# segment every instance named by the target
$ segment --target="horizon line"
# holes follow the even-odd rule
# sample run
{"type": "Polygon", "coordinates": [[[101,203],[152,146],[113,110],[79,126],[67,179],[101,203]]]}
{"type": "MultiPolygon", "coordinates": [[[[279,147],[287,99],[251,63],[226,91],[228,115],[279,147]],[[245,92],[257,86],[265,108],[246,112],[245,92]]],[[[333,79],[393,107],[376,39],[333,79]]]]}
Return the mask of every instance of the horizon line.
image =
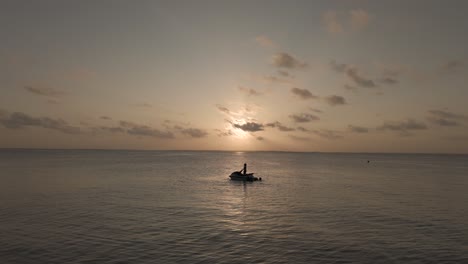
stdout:
{"type": "Polygon", "coordinates": [[[326,151],[305,151],[283,150],[227,150],[205,149],[202,150],[198,149],[132,149],[118,148],[114,149],[110,148],[6,148],[0,147],[0,151],[5,150],[67,150],[71,151],[75,150],[82,151],[164,151],[197,152],[269,152],[292,153],[310,153],[333,154],[399,154],[422,155],[468,155],[468,153],[458,153],[436,152],[366,152],[326,151]]]}

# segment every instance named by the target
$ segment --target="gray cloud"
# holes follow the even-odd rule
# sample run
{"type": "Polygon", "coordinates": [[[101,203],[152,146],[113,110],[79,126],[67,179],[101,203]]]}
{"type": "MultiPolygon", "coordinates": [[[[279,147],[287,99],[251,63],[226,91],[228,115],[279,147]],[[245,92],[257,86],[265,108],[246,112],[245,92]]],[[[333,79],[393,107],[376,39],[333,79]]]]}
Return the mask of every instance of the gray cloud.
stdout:
{"type": "Polygon", "coordinates": [[[342,138],[341,133],[337,131],[331,130],[321,129],[323,130],[313,130],[312,133],[320,137],[331,140],[342,138]]]}
{"type": "Polygon", "coordinates": [[[284,52],[282,52],[275,54],[272,58],[272,64],[277,67],[280,67],[290,69],[300,69],[308,67],[307,63],[299,61],[298,59],[293,56],[289,54],[284,52]]]}
{"type": "Polygon", "coordinates": [[[238,128],[244,131],[251,132],[263,131],[264,130],[264,126],[261,124],[254,122],[248,122],[246,123],[241,125],[239,124],[233,124],[232,123],[233,127],[238,128]]]}
{"type": "Polygon", "coordinates": [[[280,70],[276,71],[278,72],[278,74],[284,77],[292,77],[288,71],[280,70]]]}
{"type": "Polygon", "coordinates": [[[321,109],[309,108],[311,111],[318,113],[323,113],[323,111],[319,110],[321,109]]]}
{"type": "Polygon", "coordinates": [[[13,129],[20,129],[28,126],[33,127],[40,127],[59,131],[64,133],[71,134],[78,134],[82,132],[79,127],[70,126],[67,122],[61,119],[55,119],[47,117],[38,117],[40,118],[33,117],[21,112],[15,112],[10,114],[6,114],[0,118],[0,123],[5,127],[13,129]]]}
{"type": "Polygon", "coordinates": [[[260,141],[264,141],[266,139],[264,137],[260,136],[256,137],[256,139],[260,141]]]}
{"type": "Polygon", "coordinates": [[[430,110],[428,111],[430,115],[427,119],[432,123],[441,126],[460,126],[461,122],[468,121],[468,116],[462,115],[463,114],[458,114],[444,110],[430,110]]]}
{"type": "Polygon", "coordinates": [[[465,63],[463,61],[457,60],[451,60],[441,66],[441,69],[443,73],[456,73],[458,72],[465,67],[465,63]]]}
{"type": "Polygon", "coordinates": [[[349,66],[346,64],[338,63],[334,60],[330,61],[330,63],[331,69],[338,73],[345,73],[349,66]]]}
{"type": "Polygon", "coordinates": [[[377,127],[378,130],[387,130],[401,132],[404,134],[412,130],[426,130],[427,128],[426,124],[425,123],[416,121],[412,119],[408,119],[404,121],[387,121],[381,126],[377,127]]]}
{"type": "Polygon", "coordinates": [[[100,119],[105,120],[112,120],[112,118],[107,116],[100,116],[100,119]]]}
{"type": "Polygon", "coordinates": [[[194,138],[200,138],[204,137],[208,135],[208,134],[209,133],[204,130],[196,128],[183,128],[185,129],[181,129],[181,133],[185,135],[187,135],[194,138]]]}
{"type": "Polygon", "coordinates": [[[352,132],[357,133],[368,133],[369,131],[369,129],[364,127],[351,125],[348,125],[348,129],[352,132]]]}
{"type": "Polygon", "coordinates": [[[230,114],[230,110],[227,108],[221,105],[217,104],[216,106],[218,110],[224,113],[229,114],[230,114]]]}
{"type": "Polygon", "coordinates": [[[265,82],[269,83],[286,84],[292,84],[291,80],[283,78],[279,78],[275,76],[269,75],[264,75],[266,76],[262,76],[261,79],[262,80],[265,82]]]}
{"type": "Polygon", "coordinates": [[[307,113],[301,113],[297,114],[293,114],[288,116],[295,122],[298,123],[302,123],[314,121],[320,120],[320,118],[314,115],[307,113]]]}
{"type": "Polygon", "coordinates": [[[48,87],[39,87],[29,86],[25,86],[24,89],[29,92],[36,95],[50,97],[58,97],[65,94],[63,91],[58,90],[48,87]]]}
{"type": "Polygon", "coordinates": [[[348,68],[346,71],[346,75],[357,85],[361,87],[368,88],[373,88],[377,87],[376,83],[371,79],[365,77],[359,74],[358,70],[355,68],[348,68]]]}
{"type": "Polygon", "coordinates": [[[266,127],[278,128],[277,129],[284,132],[289,131],[293,131],[296,129],[289,127],[285,126],[279,122],[278,121],[274,122],[265,124],[266,127]]]}
{"type": "Polygon", "coordinates": [[[174,136],[172,132],[168,131],[161,131],[145,125],[141,125],[126,121],[120,121],[120,126],[126,129],[127,134],[131,135],[140,136],[144,136],[160,138],[174,138],[174,136]]]}
{"type": "Polygon", "coordinates": [[[292,93],[301,99],[307,100],[308,99],[315,99],[319,97],[314,95],[310,92],[310,91],[306,89],[302,89],[294,87],[290,89],[291,93],[292,93]]]}
{"type": "MultiPolygon", "coordinates": [[[[374,80],[365,77],[360,74],[358,69],[347,64],[342,64],[335,62],[337,61],[332,60],[330,63],[331,69],[338,73],[344,73],[350,80],[354,82],[357,86],[365,88],[373,88],[377,87],[377,85],[374,80]]],[[[353,86],[349,86],[349,88],[352,87],[353,86]]],[[[348,88],[348,87],[345,86],[345,88],[348,88]]]]}
{"type": "Polygon", "coordinates": [[[389,85],[393,85],[398,84],[399,81],[396,78],[392,77],[384,77],[380,79],[379,82],[385,84],[389,85]]]}
{"type": "Polygon", "coordinates": [[[257,90],[250,88],[248,88],[240,86],[237,88],[243,93],[247,94],[249,96],[257,96],[262,95],[262,93],[257,91],[257,90]]]}
{"type": "Polygon", "coordinates": [[[226,136],[230,136],[234,135],[232,131],[229,129],[230,130],[225,130],[215,129],[216,132],[218,132],[217,135],[219,137],[226,136]]]}
{"type": "Polygon", "coordinates": [[[344,97],[336,95],[332,95],[325,98],[325,99],[328,104],[333,106],[342,105],[346,104],[346,101],[344,97]]]}
{"type": "Polygon", "coordinates": [[[152,104],[146,103],[136,103],[138,104],[133,104],[133,106],[143,108],[151,108],[152,106],[152,104]]]}
{"type": "Polygon", "coordinates": [[[311,139],[307,137],[303,137],[294,135],[288,135],[290,138],[296,141],[310,141],[311,139]]]}
{"type": "Polygon", "coordinates": [[[94,128],[95,131],[103,131],[113,133],[125,133],[125,129],[119,126],[115,127],[111,127],[102,126],[94,128]]]}

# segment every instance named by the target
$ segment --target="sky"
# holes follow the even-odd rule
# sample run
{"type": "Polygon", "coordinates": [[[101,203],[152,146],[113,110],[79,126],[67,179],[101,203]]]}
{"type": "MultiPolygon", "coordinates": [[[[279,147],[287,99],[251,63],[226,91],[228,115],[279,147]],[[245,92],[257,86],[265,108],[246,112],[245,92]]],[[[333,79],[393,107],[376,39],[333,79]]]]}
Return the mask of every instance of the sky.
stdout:
{"type": "Polygon", "coordinates": [[[320,1],[132,1],[107,0],[95,1],[8,1],[2,1],[0,16],[0,148],[43,148],[187,150],[365,152],[440,153],[468,153],[468,53],[468,30],[467,1],[397,1],[332,0],[320,1]]]}

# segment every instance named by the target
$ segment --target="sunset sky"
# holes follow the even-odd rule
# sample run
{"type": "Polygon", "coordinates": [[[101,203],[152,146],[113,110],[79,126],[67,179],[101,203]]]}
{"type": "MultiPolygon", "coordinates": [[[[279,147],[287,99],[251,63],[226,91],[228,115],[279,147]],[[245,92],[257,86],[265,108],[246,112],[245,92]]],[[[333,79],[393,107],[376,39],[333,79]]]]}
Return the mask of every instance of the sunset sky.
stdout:
{"type": "Polygon", "coordinates": [[[468,30],[467,1],[329,1],[4,1],[0,9],[0,148],[172,149],[189,150],[267,150],[292,151],[468,153],[468,30]]]}

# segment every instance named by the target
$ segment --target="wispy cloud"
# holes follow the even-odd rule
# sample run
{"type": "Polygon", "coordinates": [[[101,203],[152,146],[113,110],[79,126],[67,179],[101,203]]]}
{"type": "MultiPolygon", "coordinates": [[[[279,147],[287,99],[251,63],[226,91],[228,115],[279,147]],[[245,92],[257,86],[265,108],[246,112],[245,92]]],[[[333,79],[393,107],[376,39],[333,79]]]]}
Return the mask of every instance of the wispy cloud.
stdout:
{"type": "Polygon", "coordinates": [[[239,85],[238,90],[241,92],[249,96],[258,96],[264,94],[252,88],[242,87],[244,86],[240,86],[239,85]]]}
{"type": "Polygon", "coordinates": [[[316,99],[319,97],[317,96],[312,94],[309,90],[305,89],[303,89],[294,87],[290,89],[291,93],[298,97],[299,98],[304,100],[311,99],[316,99]]]}
{"type": "Polygon", "coordinates": [[[365,29],[368,25],[371,19],[371,18],[368,12],[362,9],[355,9],[357,10],[353,10],[349,11],[350,17],[351,26],[354,31],[359,31],[365,29]]]}
{"type": "Polygon", "coordinates": [[[263,131],[264,129],[264,128],[263,124],[258,123],[254,122],[246,122],[248,123],[240,124],[236,124],[234,123],[231,125],[235,128],[237,128],[247,132],[252,132],[263,131]]]}
{"type": "Polygon", "coordinates": [[[217,104],[216,107],[220,112],[230,115],[228,114],[231,114],[231,111],[227,108],[219,104],[217,104]]]}
{"type": "Polygon", "coordinates": [[[201,138],[206,136],[209,134],[205,130],[196,128],[184,128],[180,130],[182,134],[187,135],[193,138],[201,138]]]}
{"type": "Polygon", "coordinates": [[[420,130],[424,130],[428,129],[427,125],[425,123],[421,122],[411,119],[406,119],[408,120],[400,121],[385,121],[383,125],[377,127],[377,130],[386,131],[391,131],[400,132],[400,134],[404,136],[411,135],[410,131],[420,130]]]}
{"type": "Polygon", "coordinates": [[[429,111],[428,121],[434,124],[441,126],[460,126],[462,121],[463,122],[468,121],[468,116],[451,112],[446,110],[429,110],[428,113],[429,111]]]}
{"type": "Polygon", "coordinates": [[[461,70],[465,68],[465,64],[463,61],[459,60],[452,60],[442,64],[440,68],[442,73],[457,73],[461,71],[461,70]]]}
{"type": "Polygon", "coordinates": [[[143,102],[141,103],[137,103],[132,105],[132,106],[142,108],[152,108],[153,106],[152,104],[143,102]]]}
{"type": "Polygon", "coordinates": [[[310,132],[320,137],[331,140],[339,139],[343,137],[340,132],[332,130],[324,129],[320,129],[322,130],[313,130],[310,132]]]}
{"type": "Polygon", "coordinates": [[[264,35],[260,35],[255,38],[255,42],[259,45],[265,48],[277,48],[278,46],[275,42],[271,40],[268,36],[264,35]]]}
{"type": "Polygon", "coordinates": [[[56,119],[48,117],[33,117],[21,112],[15,112],[10,114],[6,114],[0,117],[0,123],[5,127],[13,129],[20,129],[26,127],[38,127],[55,130],[68,134],[77,134],[81,133],[80,127],[75,127],[70,125],[65,121],[61,119],[56,119]]]}
{"type": "Polygon", "coordinates": [[[322,18],[322,23],[324,24],[326,31],[333,34],[337,34],[342,33],[344,32],[344,28],[338,17],[338,13],[336,11],[330,10],[323,13],[322,18]]]}
{"type": "Polygon", "coordinates": [[[289,131],[293,131],[296,129],[289,127],[288,127],[284,125],[277,121],[274,122],[265,124],[266,127],[278,128],[277,129],[284,132],[289,131]]]}
{"type": "Polygon", "coordinates": [[[287,136],[296,141],[310,141],[311,139],[307,137],[303,137],[295,135],[289,135],[287,136]]]}
{"type": "Polygon", "coordinates": [[[25,86],[24,89],[28,92],[36,95],[56,98],[54,97],[59,97],[65,94],[65,92],[49,87],[43,87],[29,86],[25,86]]]}
{"type": "Polygon", "coordinates": [[[325,97],[325,100],[329,105],[334,106],[341,105],[345,105],[346,103],[346,101],[344,97],[336,95],[330,95],[332,96],[325,97]]]}
{"type": "Polygon", "coordinates": [[[347,12],[348,13],[332,10],[328,10],[322,14],[322,23],[328,33],[335,34],[339,34],[347,32],[356,32],[361,31],[368,27],[370,23],[372,17],[366,10],[360,9],[354,9],[347,12]]]}
{"type": "Polygon", "coordinates": [[[142,125],[131,122],[125,121],[120,121],[120,126],[125,129],[128,134],[131,135],[140,136],[144,136],[160,138],[174,138],[174,134],[172,132],[168,131],[162,131],[158,129],[156,129],[146,125],[142,125]]]}
{"type": "MultiPolygon", "coordinates": [[[[376,81],[375,81],[370,78],[366,77],[360,73],[359,69],[355,66],[347,65],[349,64],[338,63],[333,60],[329,63],[332,70],[338,73],[344,73],[346,77],[356,85],[363,88],[373,88],[377,87],[376,81]]],[[[394,78],[384,76],[382,80],[383,83],[389,84],[393,84],[398,81],[394,78]]],[[[356,87],[349,85],[344,85],[348,90],[352,90],[356,87]]]]}
{"type": "Polygon", "coordinates": [[[301,69],[305,68],[309,65],[308,64],[299,60],[293,56],[289,54],[284,52],[281,52],[274,55],[273,54],[272,61],[272,65],[280,68],[295,69],[301,69]]]}
{"type": "Polygon", "coordinates": [[[365,127],[350,125],[348,125],[349,132],[350,131],[354,133],[368,133],[369,131],[369,129],[365,127]]]}
{"type": "Polygon", "coordinates": [[[105,120],[112,120],[112,118],[108,116],[100,116],[100,119],[105,120]]]}
{"type": "Polygon", "coordinates": [[[297,114],[293,114],[288,116],[295,122],[298,123],[306,123],[308,122],[320,120],[320,118],[314,115],[307,113],[301,113],[297,114]]]}

